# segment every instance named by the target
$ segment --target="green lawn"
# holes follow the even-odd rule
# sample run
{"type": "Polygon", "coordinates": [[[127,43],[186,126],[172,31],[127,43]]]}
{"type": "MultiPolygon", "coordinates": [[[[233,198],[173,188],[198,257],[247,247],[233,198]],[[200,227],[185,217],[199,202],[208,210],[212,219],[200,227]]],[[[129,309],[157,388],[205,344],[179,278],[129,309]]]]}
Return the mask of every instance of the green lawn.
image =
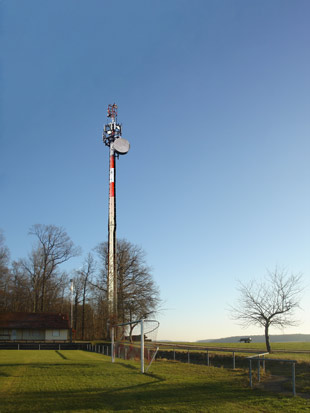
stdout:
{"type": "MultiPolygon", "coordinates": [[[[176,343],[174,344],[182,345],[186,345],[197,346],[205,348],[211,347],[222,348],[235,348],[245,350],[249,349],[252,350],[258,350],[263,352],[266,351],[266,347],[265,343],[239,343],[241,342],[225,343],[210,342],[204,343],[191,342],[185,343],[176,343]]],[[[285,350],[288,352],[293,351],[310,351],[310,342],[298,342],[276,343],[271,342],[271,347],[272,351],[285,350]]],[[[173,345],[171,341],[166,344],[173,345]]]]}
{"type": "Polygon", "coordinates": [[[77,351],[0,350],[0,413],[59,412],[110,412],[114,411],[127,412],[261,412],[310,412],[310,400],[249,389],[247,372],[240,370],[235,371],[218,368],[169,362],[155,362],[152,366],[150,374],[141,375],[138,363],[119,361],[112,365],[109,358],[99,354],[77,351]]]}
{"type": "MultiPolygon", "coordinates": [[[[176,343],[175,350],[177,350],[177,345],[186,347],[187,345],[191,347],[191,352],[199,352],[201,347],[204,350],[211,348],[210,354],[227,355],[227,357],[232,357],[232,350],[237,355],[241,357],[247,357],[254,355],[252,351],[257,351],[257,353],[261,353],[266,352],[265,343],[176,343]],[[226,349],[230,349],[231,351],[221,352],[220,348],[226,349]],[[247,349],[251,351],[251,353],[247,353],[247,349]],[[216,348],[219,350],[212,350],[212,348],[216,348]],[[242,352],[237,351],[242,349],[242,352]]],[[[289,359],[304,362],[310,363],[310,343],[272,343],[272,353],[265,356],[267,358],[289,359]]],[[[160,345],[160,350],[173,351],[173,343],[169,343],[169,345],[160,345]]],[[[186,351],[181,349],[178,351],[186,351]]]]}

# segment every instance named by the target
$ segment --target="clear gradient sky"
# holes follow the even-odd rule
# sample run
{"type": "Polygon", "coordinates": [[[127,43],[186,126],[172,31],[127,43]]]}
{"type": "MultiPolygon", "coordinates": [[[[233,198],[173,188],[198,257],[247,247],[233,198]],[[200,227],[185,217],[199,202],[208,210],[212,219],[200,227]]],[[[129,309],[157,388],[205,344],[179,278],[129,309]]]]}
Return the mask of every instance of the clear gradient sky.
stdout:
{"type": "MultiPolygon", "coordinates": [[[[258,279],[277,266],[294,273],[303,273],[305,288],[299,327],[283,330],[284,333],[310,333],[310,53],[310,2],[306,0],[87,0],[2,0],[0,4],[1,18],[1,95],[0,188],[1,200],[0,223],[13,259],[25,257],[30,250],[32,241],[27,232],[32,223],[62,225],[75,243],[83,248],[84,256],[107,237],[108,205],[108,149],[101,143],[107,104],[116,102],[119,107],[119,120],[123,125],[123,137],[131,142],[131,151],[117,162],[117,235],[141,246],[147,252],[147,261],[160,288],[164,309],[158,316],[161,326],[159,339],[195,340],[243,334],[250,335],[264,333],[255,327],[244,331],[229,318],[228,306],[237,299],[237,280],[258,279]]],[[[67,271],[81,266],[81,257],[66,264],[67,271]]],[[[283,333],[272,328],[270,334],[283,333]]]]}

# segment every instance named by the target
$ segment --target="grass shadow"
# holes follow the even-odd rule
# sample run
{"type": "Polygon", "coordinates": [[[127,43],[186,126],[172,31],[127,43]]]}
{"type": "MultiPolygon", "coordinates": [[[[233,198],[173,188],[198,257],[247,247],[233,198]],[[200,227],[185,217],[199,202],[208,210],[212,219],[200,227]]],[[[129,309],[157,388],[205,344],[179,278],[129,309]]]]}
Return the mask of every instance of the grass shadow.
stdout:
{"type": "Polygon", "coordinates": [[[62,359],[67,360],[69,359],[57,350],[55,351],[62,359]]]}

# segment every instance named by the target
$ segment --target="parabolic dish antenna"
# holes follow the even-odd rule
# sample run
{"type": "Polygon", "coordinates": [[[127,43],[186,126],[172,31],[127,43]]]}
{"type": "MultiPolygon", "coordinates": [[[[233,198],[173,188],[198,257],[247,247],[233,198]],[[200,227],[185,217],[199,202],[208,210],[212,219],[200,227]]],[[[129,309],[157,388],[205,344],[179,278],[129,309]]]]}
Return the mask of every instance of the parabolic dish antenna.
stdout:
{"type": "Polygon", "coordinates": [[[128,141],[126,139],[122,138],[118,138],[114,140],[113,146],[114,150],[119,154],[125,154],[129,151],[130,147],[130,145],[128,141]]]}

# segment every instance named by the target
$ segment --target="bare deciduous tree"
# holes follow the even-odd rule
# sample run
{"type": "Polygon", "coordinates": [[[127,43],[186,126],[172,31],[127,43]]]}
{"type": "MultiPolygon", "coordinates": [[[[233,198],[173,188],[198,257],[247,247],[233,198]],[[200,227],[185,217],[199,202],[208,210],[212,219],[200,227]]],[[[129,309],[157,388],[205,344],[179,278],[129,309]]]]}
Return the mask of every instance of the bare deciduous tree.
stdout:
{"type": "Polygon", "coordinates": [[[0,274],[1,274],[8,271],[9,260],[9,256],[10,256],[8,247],[5,244],[5,239],[2,230],[0,230],[0,274]]]}
{"type": "Polygon", "coordinates": [[[35,312],[40,311],[41,312],[45,311],[45,306],[46,292],[48,288],[50,280],[55,276],[59,265],[73,257],[79,255],[79,249],[75,247],[72,241],[63,228],[52,225],[46,225],[36,224],[31,227],[29,234],[35,236],[37,240],[37,243],[30,254],[27,260],[22,260],[22,264],[26,273],[27,273],[31,282],[34,297],[33,300],[33,311],[35,312]]]}
{"type": "Polygon", "coordinates": [[[78,322],[78,309],[81,302],[81,311],[81,338],[83,341],[85,334],[85,316],[86,302],[89,289],[88,288],[95,270],[95,261],[92,254],[90,252],[85,260],[83,265],[81,269],[75,271],[74,284],[74,329],[77,330],[78,322]]]}
{"type": "MultiPolygon", "coordinates": [[[[61,265],[79,252],[75,247],[64,229],[51,225],[33,225],[30,230],[30,234],[35,236],[36,242],[27,258],[9,262],[9,252],[4,242],[4,238],[0,236],[0,311],[9,312],[53,312],[70,313],[70,305],[69,275],[61,271],[61,265]]],[[[107,243],[102,243],[97,248],[101,263],[100,267],[96,267],[96,263],[91,253],[87,256],[81,268],[75,271],[74,321],[78,337],[84,339],[100,339],[108,336],[107,269],[107,243]]],[[[120,321],[126,322],[148,317],[158,311],[159,293],[150,270],[145,261],[145,255],[142,249],[125,240],[118,240],[117,266],[118,272],[118,312],[120,321]]]]}
{"type": "Polygon", "coordinates": [[[9,250],[5,244],[5,240],[2,232],[0,229],[0,311],[6,311],[8,304],[7,299],[8,301],[8,292],[10,279],[9,262],[9,256],[10,258],[9,250]]]}
{"type": "Polygon", "coordinates": [[[300,301],[302,289],[301,283],[302,275],[289,275],[284,271],[276,269],[272,272],[269,272],[265,280],[258,282],[254,280],[246,284],[239,282],[239,288],[240,296],[236,305],[230,307],[231,315],[241,326],[246,327],[253,325],[264,326],[266,347],[268,352],[271,352],[269,333],[270,326],[274,326],[280,328],[297,325],[298,323],[294,316],[294,310],[300,307],[300,301]]]}
{"type": "MultiPolygon", "coordinates": [[[[118,290],[118,318],[120,322],[126,322],[140,319],[154,314],[160,301],[159,296],[159,291],[153,279],[150,268],[146,264],[144,251],[139,247],[126,240],[122,239],[117,241],[117,268],[118,290]]],[[[100,274],[95,284],[105,295],[106,299],[107,285],[108,259],[108,244],[105,242],[98,245],[96,249],[101,261],[100,274]]]]}
{"type": "Polygon", "coordinates": [[[27,312],[32,310],[31,303],[31,294],[29,281],[25,272],[22,265],[21,260],[17,261],[13,261],[11,268],[10,275],[10,288],[9,292],[10,306],[11,311],[22,312],[24,311],[27,312]]]}

